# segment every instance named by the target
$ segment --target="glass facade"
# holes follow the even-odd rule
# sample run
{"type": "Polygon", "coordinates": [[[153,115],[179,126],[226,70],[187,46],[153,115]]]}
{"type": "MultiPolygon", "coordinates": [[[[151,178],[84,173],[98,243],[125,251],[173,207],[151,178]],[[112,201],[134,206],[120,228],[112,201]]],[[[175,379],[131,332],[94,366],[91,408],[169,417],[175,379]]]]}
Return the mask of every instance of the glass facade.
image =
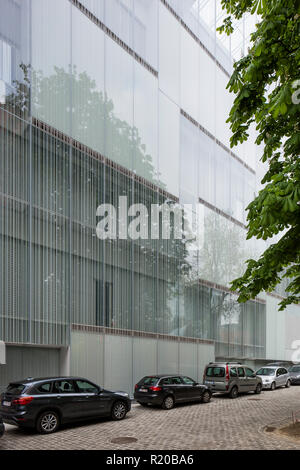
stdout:
{"type": "Polygon", "coordinates": [[[154,334],[164,340],[157,363],[172,368],[171,352],[174,338],[184,338],[193,345],[194,340],[215,341],[215,355],[219,357],[264,358],[266,354],[266,304],[261,298],[240,306],[229,289],[230,281],[242,273],[245,260],[261,251],[260,244],[245,241],[245,208],[256,192],[255,151],[253,143],[239,149],[236,155],[229,148],[229,131],[225,122],[232,100],[225,88],[231,68],[231,57],[203,23],[201,3],[187,0],[22,0],[1,0],[0,29],[0,257],[1,261],[0,298],[0,338],[6,342],[56,346],[70,345],[72,330],[104,332],[111,335],[107,340],[114,344],[114,335],[122,336],[124,352],[128,335],[132,334],[146,348],[154,334]],[[97,208],[100,204],[113,204],[116,209],[122,196],[127,196],[128,205],[143,204],[150,210],[151,204],[200,204],[199,239],[193,250],[184,240],[146,239],[125,239],[101,240],[96,236],[97,208]]]}

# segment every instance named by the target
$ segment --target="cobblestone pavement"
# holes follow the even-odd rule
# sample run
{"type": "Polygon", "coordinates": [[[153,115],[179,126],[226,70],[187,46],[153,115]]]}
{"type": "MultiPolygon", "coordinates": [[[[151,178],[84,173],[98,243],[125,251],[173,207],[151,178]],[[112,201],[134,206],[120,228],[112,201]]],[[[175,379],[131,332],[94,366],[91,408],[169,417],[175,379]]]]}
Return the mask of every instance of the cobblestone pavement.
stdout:
{"type": "Polygon", "coordinates": [[[215,395],[209,404],[180,405],[169,411],[153,408],[143,408],[138,405],[133,405],[132,410],[123,422],[114,422],[104,419],[89,423],[64,427],[57,433],[47,436],[39,435],[32,431],[22,430],[12,426],[6,425],[6,433],[0,441],[0,450],[32,449],[43,450],[73,449],[138,450],[148,449],[153,450],[231,449],[300,449],[300,444],[287,438],[268,432],[264,431],[265,426],[279,426],[291,420],[292,410],[300,410],[300,386],[295,386],[288,389],[278,389],[274,391],[265,391],[260,395],[248,394],[233,400],[227,397],[215,395]],[[110,441],[119,437],[131,437],[136,438],[137,442],[129,444],[115,444],[110,441]]]}

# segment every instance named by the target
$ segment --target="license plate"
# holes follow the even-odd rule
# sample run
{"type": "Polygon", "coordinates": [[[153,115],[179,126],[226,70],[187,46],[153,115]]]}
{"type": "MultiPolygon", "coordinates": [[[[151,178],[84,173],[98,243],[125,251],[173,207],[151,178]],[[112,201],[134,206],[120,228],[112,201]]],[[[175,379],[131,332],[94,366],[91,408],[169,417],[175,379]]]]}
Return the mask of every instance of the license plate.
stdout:
{"type": "Polygon", "coordinates": [[[3,406],[10,407],[11,406],[11,402],[3,401],[3,406]]]}
{"type": "Polygon", "coordinates": [[[143,392],[147,392],[149,390],[145,389],[141,389],[138,391],[143,392]]]}
{"type": "Polygon", "coordinates": [[[207,384],[211,385],[215,385],[215,382],[213,381],[206,381],[207,384]]]}

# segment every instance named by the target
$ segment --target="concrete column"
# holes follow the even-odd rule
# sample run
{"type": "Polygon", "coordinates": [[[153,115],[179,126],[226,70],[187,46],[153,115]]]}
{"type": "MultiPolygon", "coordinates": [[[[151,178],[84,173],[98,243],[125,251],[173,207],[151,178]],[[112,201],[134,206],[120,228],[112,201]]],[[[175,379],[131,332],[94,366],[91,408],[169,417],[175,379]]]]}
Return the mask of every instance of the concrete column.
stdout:
{"type": "Polygon", "coordinates": [[[60,374],[63,376],[70,376],[70,346],[66,346],[68,347],[62,347],[60,350],[60,374]]]}
{"type": "Polygon", "coordinates": [[[0,341],[0,365],[5,365],[6,363],[6,346],[4,342],[2,341],[0,341]]]}

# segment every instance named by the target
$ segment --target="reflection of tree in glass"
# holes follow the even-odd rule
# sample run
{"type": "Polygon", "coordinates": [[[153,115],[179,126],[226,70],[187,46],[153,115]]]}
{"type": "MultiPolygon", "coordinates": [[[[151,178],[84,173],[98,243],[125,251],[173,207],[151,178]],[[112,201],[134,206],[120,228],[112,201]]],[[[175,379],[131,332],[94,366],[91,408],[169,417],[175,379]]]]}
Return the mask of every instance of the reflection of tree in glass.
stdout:
{"type": "Polygon", "coordinates": [[[223,285],[227,285],[233,277],[238,276],[242,271],[245,259],[247,259],[246,243],[241,229],[234,224],[223,217],[213,213],[210,213],[205,216],[205,233],[203,245],[200,251],[199,256],[200,278],[223,285]]]}
{"type": "MultiPolygon", "coordinates": [[[[33,70],[30,65],[20,64],[24,77],[22,82],[15,81],[15,90],[6,100],[6,108],[18,116],[30,115],[30,101],[36,117],[84,144],[98,151],[108,158],[121,164],[131,161],[133,171],[155,184],[159,184],[155,169],[152,164],[152,158],[146,151],[146,147],[142,142],[138,129],[121,120],[115,115],[113,102],[108,98],[106,94],[97,90],[96,83],[84,72],[78,74],[75,66],[71,74],[61,68],[55,67],[52,75],[45,77],[42,72],[33,70]]],[[[147,264],[147,272],[153,272],[155,283],[151,287],[152,281],[146,282],[146,276],[140,275],[141,302],[136,313],[144,316],[142,324],[146,325],[146,329],[168,333],[177,322],[176,316],[178,315],[179,277],[183,275],[187,276],[190,266],[187,249],[188,242],[184,240],[164,240],[160,239],[154,243],[145,241],[141,243],[129,241],[130,245],[134,242],[135,250],[134,256],[147,264]],[[159,292],[155,310],[153,312],[153,297],[159,292]],[[160,288],[156,286],[157,268],[157,263],[160,274],[158,281],[160,288]]],[[[111,182],[111,192],[124,195],[116,180],[111,182]]],[[[150,203],[157,203],[157,197],[150,197],[148,204],[145,200],[135,201],[145,203],[150,214],[150,203]]],[[[160,204],[166,202],[171,205],[175,203],[160,194],[160,204]]],[[[155,194],[155,190],[145,189],[140,186],[140,197],[147,192],[155,194]]],[[[112,251],[119,250],[118,241],[111,241],[112,251]]],[[[118,327],[118,321],[123,322],[122,318],[116,318],[116,327],[118,327]]],[[[130,323],[128,318],[128,326],[134,327],[130,323]]]]}
{"type": "Polygon", "coordinates": [[[116,162],[124,166],[129,166],[134,172],[155,184],[159,183],[157,173],[152,163],[152,157],[147,153],[146,148],[142,141],[137,128],[118,118],[114,111],[114,104],[107,94],[97,90],[96,82],[85,72],[77,73],[76,65],[72,68],[72,73],[66,72],[63,68],[55,67],[52,75],[46,76],[40,71],[35,71],[31,66],[21,63],[20,67],[23,73],[23,82],[14,80],[14,91],[6,99],[6,107],[19,116],[30,110],[30,94],[31,92],[33,114],[41,120],[61,131],[99,152],[116,162]],[[30,83],[32,84],[30,92],[30,83]]]}

